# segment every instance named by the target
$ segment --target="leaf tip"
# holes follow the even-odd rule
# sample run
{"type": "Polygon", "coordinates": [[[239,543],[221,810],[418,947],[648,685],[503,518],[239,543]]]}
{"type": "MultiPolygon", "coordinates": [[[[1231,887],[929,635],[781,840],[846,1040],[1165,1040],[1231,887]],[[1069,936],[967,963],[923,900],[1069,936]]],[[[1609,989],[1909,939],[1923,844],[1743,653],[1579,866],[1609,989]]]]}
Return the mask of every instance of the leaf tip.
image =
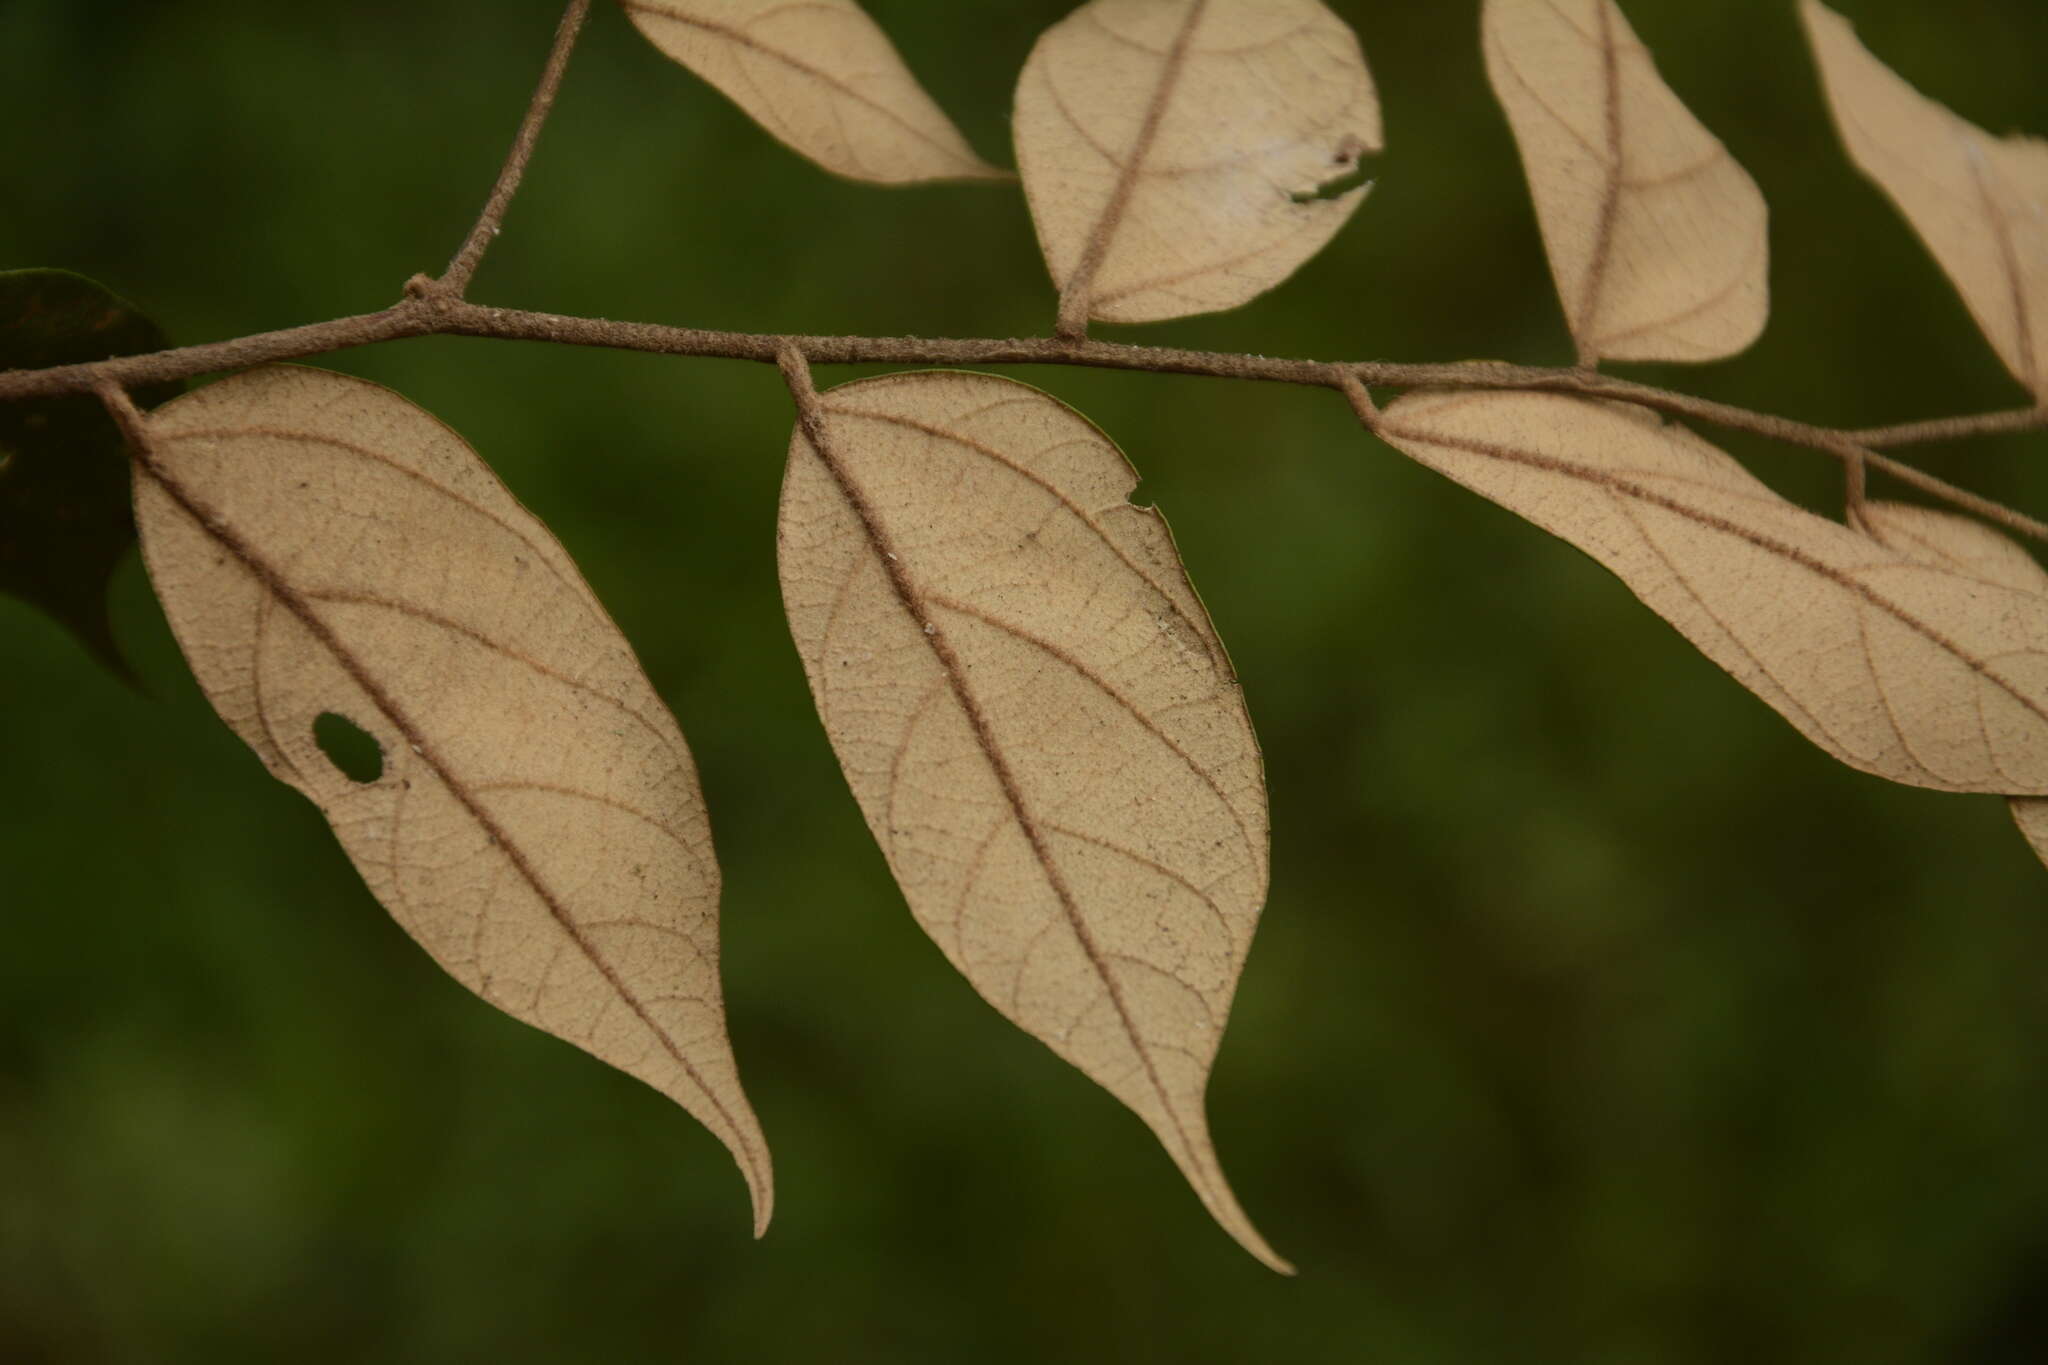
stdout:
{"type": "Polygon", "coordinates": [[[1250,1234],[1249,1239],[1243,1236],[1237,1238],[1241,1245],[1263,1264],[1276,1273],[1286,1277],[1297,1277],[1299,1272],[1297,1267],[1276,1252],[1253,1230],[1247,1229],[1250,1234]]]}
{"type": "MultiPolygon", "coordinates": [[[[757,1241],[764,1236],[772,1220],[774,1205],[774,1181],[771,1155],[759,1123],[750,1106],[741,1097],[736,1111],[724,1111],[724,1122],[715,1126],[707,1124],[732,1155],[746,1185],[752,1210],[752,1235],[757,1241]]],[[[692,1114],[704,1122],[705,1116],[692,1108],[692,1114]]]]}
{"type": "Polygon", "coordinates": [[[1238,1203],[1214,1158],[1214,1153],[1209,1152],[1200,1178],[1196,1179],[1194,1171],[1188,1171],[1197,1194],[1218,1225],[1252,1257],[1277,1274],[1292,1277],[1299,1273],[1295,1265],[1277,1252],[1265,1239],[1238,1203]]]}
{"type": "Polygon", "coordinates": [[[1218,1184],[1213,1199],[1209,1190],[1198,1188],[1205,1204],[1222,1229],[1250,1255],[1275,1273],[1289,1277],[1299,1275],[1296,1266],[1280,1254],[1270,1245],[1238,1204],[1227,1185],[1218,1184]]]}
{"type": "Polygon", "coordinates": [[[1800,0],[1799,9],[1800,19],[1809,43],[1816,55],[1824,64],[1831,54],[1823,50],[1826,43],[1860,43],[1856,37],[1854,23],[1819,0],[1800,0]]]}
{"type": "Polygon", "coordinates": [[[763,1151],[758,1169],[743,1163],[742,1170],[747,1182],[753,1210],[753,1235],[756,1240],[763,1238],[772,1220],[774,1197],[772,1174],[766,1165],[766,1155],[763,1151]]]}
{"type": "Polygon", "coordinates": [[[1146,1118],[1217,1225],[1260,1263],[1279,1274],[1292,1277],[1299,1271],[1267,1242],[1240,1205],[1222,1169],[1204,1119],[1197,1115],[1184,1112],[1176,1122],[1164,1127],[1147,1114],[1146,1118]]]}

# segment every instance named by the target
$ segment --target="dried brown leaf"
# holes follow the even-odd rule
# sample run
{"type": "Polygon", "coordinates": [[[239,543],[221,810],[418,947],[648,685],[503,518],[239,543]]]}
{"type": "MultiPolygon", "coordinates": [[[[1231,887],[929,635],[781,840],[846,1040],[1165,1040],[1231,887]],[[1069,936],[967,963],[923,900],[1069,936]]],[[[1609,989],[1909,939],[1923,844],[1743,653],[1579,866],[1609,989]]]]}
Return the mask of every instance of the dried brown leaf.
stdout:
{"type": "Polygon", "coordinates": [[[2048,603],[2048,574],[2023,546],[1980,521],[1941,510],[1900,503],[1873,501],[1863,505],[1862,514],[1869,533],[1883,544],[1921,562],[1937,566],[2005,588],[2035,594],[2048,603]]]}
{"type": "Polygon", "coordinates": [[[1486,0],[1482,23],[1487,72],[1517,139],[1559,295],[1583,363],[1601,359],[1703,361],[1732,355],[1756,340],[1768,313],[1766,206],[1754,182],[1663,82],[1646,50],[1612,0],[1486,0]]]}
{"type": "Polygon", "coordinates": [[[1369,185],[1324,194],[1383,144],[1377,96],[1354,34],[1318,0],[1092,0],[1041,35],[1021,74],[1014,111],[1017,155],[1040,243],[1061,296],[1061,329],[1076,333],[1087,321],[1142,322],[1236,307],[1282,282],[1331,238],[1362,201],[1369,185]]]}
{"type": "Polygon", "coordinates": [[[622,0],[631,19],[658,49],[711,83],[786,145],[833,173],[856,179],[891,184],[940,179],[1008,178],[1009,174],[982,161],[911,73],[886,35],[853,0],[622,0]]]}
{"type": "Polygon", "coordinates": [[[733,1151],[754,1196],[757,1233],[768,1220],[773,1193],[766,1145],[739,1084],[725,1028],[717,964],[718,873],[694,765],[682,737],[627,645],[562,548],[454,432],[395,392],[330,371],[279,367],[233,377],[166,404],[148,417],[136,456],[136,510],[146,565],[185,655],[214,707],[274,775],[316,802],[378,900],[451,974],[486,1000],[651,1084],[698,1118],[733,1151]],[[383,769],[371,782],[352,782],[315,744],[314,722],[335,713],[376,737],[383,769]]]}
{"type": "Polygon", "coordinates": [[[2017,379],[2048,404],[2048,142],[2018,135],[1999,140],[1917,92],[1865,49],[1847,20],[1814,0],[1803,0],[1802,14],[1815,50],[1827,97],[1847,150],[1859,168],[1893,200],[1951,280],[1988,340],[2017,379]]]}
{"type": "Polygon", "coordinates": [[[1253,1229],[1228,1188],[1208,1135],[1203,1091],[1267,885],[1267,811],[1259,751],[1224,652],[1157,512],[1127,502],[1136,475],[1103,433],[1055,399],[1016,381],[966,373],[915,373],[858,381],[817,397],[796,373],[802,419],[792,441],[780,520],[780,564],[786,606],[819,711],[854,792],[917,919],[990,1003],[1128,1104],[1154,1130],[1220,1224],[1269,1266],[1287,1268],[1253,1229]]]}
{"type": "MultiPolygon", "coordinates": [[[[2048,612],[2048,573],[2024,547],[1980,522],[1950,513],[1902,504],[1872,503],[1865,507],[1865,521],[1872,536],[1922,562],[1935,564],[2034,596],[2043,612],[2048,612]]],[[[2017,827],[2044,864],[2048,864],[2048,800],[2016,796],[2007,802],[2017,827]]]]}
{"type": "Polygon", "coordinates": [[[1785,501],[1708,442],[1643,410],[1561,395],[1464,393],[1405,397],[1388,407],[1379,433],[1403,451],[1589,553],[1717,663],[1823,748],[1851,765],[1893,780],[1941,789],[2036,795],[2048,793],[2048,614],[2037,595],[1949,567],[1928,564],[1785,501]]]}

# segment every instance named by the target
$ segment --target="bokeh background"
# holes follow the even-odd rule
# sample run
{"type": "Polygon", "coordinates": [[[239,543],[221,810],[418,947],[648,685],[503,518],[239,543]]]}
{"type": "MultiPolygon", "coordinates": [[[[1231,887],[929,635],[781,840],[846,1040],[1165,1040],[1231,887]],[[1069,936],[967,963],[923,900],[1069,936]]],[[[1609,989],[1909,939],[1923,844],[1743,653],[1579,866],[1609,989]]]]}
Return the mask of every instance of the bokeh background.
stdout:
{"type": "MultiPolygon", "coordinates": [[[[735,1170],[710,1137],[650,1091],[486,1007],[445,978],[366,895],[314,808],[271,781],[198,696],[134,562],[116,579],[116,627],[149,690],[129,691],[27,607],[0,607],[0,1362],[452,1361],[1983,1362],[2048,1360],[2048,878],[1994,801],[1896,788],[1836,766],[1704,661],[1590,561],[1362,436],[1331,395],[1156,376],[1021,370],[1115,434],[1166,512],[1240,670],[1267,755],[1275,829],[1273,892],[1210,1093],[1220,1150],[1248,1209],[1303,1274],[1273,1277],[1217,1232],[1136,1120],[979,1001],[911,922],[836,770],[778,611],[771,529],[790,412],[773,371],[748,365],[442,338],[341,354],[323,362],[395,386],[460,429],[575,553],[693,742],[726,871],[725,974],[736,1051],[778,1160],[779,1216],[755,1245],[735,1170]]],[[[373,309],[447,258],[483,197],[553,30],[554,1],[356,0],[346,5],[0,0],[0,267],[61,265],[99,277],[190,342],[373,309]]],[[[1044,332],[1054,303],[1015,187],[872,188],[834,180],[774,143],[600,4],[527,187],[473,291],[481,302],[763,331],[1008,335],[1044,332]]],[[[1774,322],[1746,356],[1718,366],[1625,371],[1759,409],[1854,425],[2017,405],[2022,399],[1906,227],[1839,153],[1788,1],[1631,0],[1626,8],[1672,84],[1760,181],[1772,208],[1774,322]]],[[[1570,358],[1510,139],[1483,81],[1475,5],[1333,0],[1361,33],[1387,110],[1378,186],[1346,232],[1290,283],[1238,313],[1105,335],[1318,358],[1570,358]]],[[[2048,133],[2048,8],[2033,0],[1842,0],[1882,59],[1985,127],[2048,133]]],[[[869,0],[916,70],[984,154],[1005,163],[1012,75],[1065,0],[869,0]]],[[[2048,436],[1926,451],[1927,466],[2041,514],[2048,506],[2048,436]]],[[[1788,494],[1832,506],[1837,476],[1814,454],[1727,442],[1788,494]]]]}

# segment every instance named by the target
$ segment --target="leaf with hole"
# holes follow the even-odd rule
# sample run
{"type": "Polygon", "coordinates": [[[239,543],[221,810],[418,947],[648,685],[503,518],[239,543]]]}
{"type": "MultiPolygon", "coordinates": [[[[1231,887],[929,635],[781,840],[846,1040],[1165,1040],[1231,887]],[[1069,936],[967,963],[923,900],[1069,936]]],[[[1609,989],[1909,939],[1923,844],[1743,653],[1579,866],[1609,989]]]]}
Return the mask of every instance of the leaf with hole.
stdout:
{"type": "MultiPolygon", "coordinates": [[[[102,664],[124,679],[133,680],[110,631],[106,597],[110,576],[135,539],[122,437],[97,397],[78,395],[0,404],[0,590],[34,605],[71,630],[102,664]]],[[[0,370],[40,368],[158,350],[168,344],[160,328],[131,305],[91,279],[60,269],[0,271],[0,370]]],[[[164,402],[183,390],[181,382],[146,386],[133,396],[144,407],[164,402]]]]}
{"type": "Polygon", "coordinates": [[[1747,347],[1761,333],[1768,312],[1766,206],[1753,180],[1671,92],[1613,0],[1486,0],[1482,20],[1486,70],[1519,146],[1559,297],[1583,359],[1702,361],[1726,357],[1747,347]]]}
{"type": "Polygon", "coordinates": [[[1042,34],[1020,75],[1014,119],[1018,163],[1042,249],[1060,296],[1061,330],[1075,332],[1088,321],[1141,322],[1233,308],[1278,285],[1324,246],[1364,200],[1368,185],[1350,185],[1362,158],[1383,147],[1377,95],[1355,35],[1318,0],[1092,0],[1042,34]]]}
{"type": "Polygon", "coordinates": [[[1111,1091],[1151,1126],[1219,1223],[1266,1264],[1285,1269],[1239,1208],[1218,1165],[1203,1110],[1207,1077],[1267,886],[1267,809],[1259,751],[1227,658],[1158,513],[1126,501],[1136,476],[1115,445],[1076,412],[1028,385],[989,376],[933,371],[857,381],[818,395],[802,392],[782,498],[778,551],[785,603],[818,710],[865,817],[919,922],[976,988],[1005,1015],[1111,1091]]]}
{"type": "Polygon", "coordinates": [[[1919,560],[1789,503],[1708,442],[1639,408],[1550,394],[1430,393],[1398,399],[1383,414],[1379,434],[1400,450],[1591,554],[1712,659],[1828,752],[1857,768],[1900,782],[1946,790],[2048,794],[2048,615],[2037,596],[1919,560]]]}
{"type": "Polygon", "coordinates": [[[886,35],[853,0],[622,0],[633,22],[659,50],[712,84],[782,142],[831,172],[855,179],[890,184],[942,179],[1007,179],[1009,174],[982,161],[911,73],[886,35]]]}
{"type": "Polygon", "coordinates": [[[1951,280],[1983,332],[2012,374],[2048,404],[2048,143],[2025,135],[1997,139],[1916,91],[1866,50],[1847,20],[1814,0],[1803,0],[1802,12],[1841,137],[1856,165],[1893,200],[1951,280]]]}
{"type": "Polygon", "coordinates": [[[210,701],[275,776],[315,801],[379,901],[450,973],[488,1002],[648,1082],[697,1117],[732,1151],[753,1193],[758,1233],[773,1200],[767,1148],[740,1086],[725,1027],[718,971],[718,871],[691,754],[627,645],[560,545],[453,432],[395,392],[329,371],[278,367],[226,379],[168,404],[149,417],[136,453],[135,502],[145,561],[178,641],[210,701]],[[367,733],[382,752],[353,776],[332,759],[351,729],[367,733]]]}

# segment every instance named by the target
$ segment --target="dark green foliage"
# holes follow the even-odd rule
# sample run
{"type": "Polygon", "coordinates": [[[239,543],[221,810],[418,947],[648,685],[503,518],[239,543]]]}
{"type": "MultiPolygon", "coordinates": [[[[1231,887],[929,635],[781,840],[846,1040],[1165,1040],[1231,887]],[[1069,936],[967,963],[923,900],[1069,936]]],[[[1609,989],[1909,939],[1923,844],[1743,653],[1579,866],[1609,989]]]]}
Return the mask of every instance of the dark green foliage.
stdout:
{"type": "MultiPolygon", "coordinates": [[[[96,397],[85,395],[0,405],[0,590],[35,604],[72,630],[100,661],[125,679],[133,677],[111,634],[106,599],[110,575],[135,538],[122,437],[96,397]]],[[[46,367],[158,350],[169,344],[157,324],[92,279],[56,268],[0,272],[0,369],[46,367]]],[[[148,407],[176,396],[182,383],[142,388],[134,397],[148,407]]]]}

